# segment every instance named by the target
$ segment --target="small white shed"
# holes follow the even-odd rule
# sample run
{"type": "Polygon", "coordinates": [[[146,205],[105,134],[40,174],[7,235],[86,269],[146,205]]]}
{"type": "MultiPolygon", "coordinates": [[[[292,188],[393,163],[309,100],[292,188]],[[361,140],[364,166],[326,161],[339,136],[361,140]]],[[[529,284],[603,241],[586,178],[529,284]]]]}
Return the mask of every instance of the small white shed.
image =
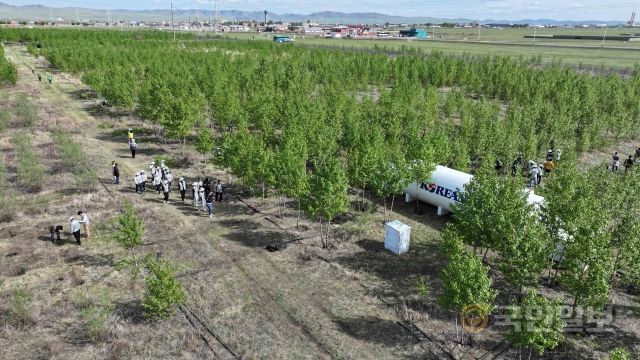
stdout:
{"type": "Polygon", "coordinates": [[[393,221],[385,224],[385,248],[396,254],[402,254],[408,252],[409,248],[410,240],[410,235],[411,227],[397,220],[393,221]]]}

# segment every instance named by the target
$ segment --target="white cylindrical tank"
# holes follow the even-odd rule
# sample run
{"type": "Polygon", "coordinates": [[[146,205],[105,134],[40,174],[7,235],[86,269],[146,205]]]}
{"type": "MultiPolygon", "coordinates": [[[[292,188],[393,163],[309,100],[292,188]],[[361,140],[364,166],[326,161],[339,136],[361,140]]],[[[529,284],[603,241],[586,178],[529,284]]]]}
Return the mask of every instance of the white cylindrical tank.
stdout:
{"type": "MultiPolygon", "coordinates": [[[[405,201],[408,202],[418,199],[438,207],[438,216],[452,211],[451,206],[460,201],[460,195],[464,190],[465,186],[473,179],[472,175],[446,167],[438,165],[433,172],[429,180],[421,183],[411,183],[405,190],[405,201]]],[[[544,202],[544,198],[535,194],[530,190],[524,190],[528,192],[528,202],[537,208],[544,202]]]]}

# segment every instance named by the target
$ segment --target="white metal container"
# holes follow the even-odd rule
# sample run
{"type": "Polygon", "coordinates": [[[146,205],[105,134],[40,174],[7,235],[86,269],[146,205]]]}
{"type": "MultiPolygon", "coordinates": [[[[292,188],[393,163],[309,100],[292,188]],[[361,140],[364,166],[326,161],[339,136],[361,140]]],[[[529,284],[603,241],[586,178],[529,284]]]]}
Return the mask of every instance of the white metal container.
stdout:
{"type": "Polygon", "coordinates": [[[410,240],[410,235],[411,227],[397,220],[393,221],[385,224],[385,240],[384,244],[385,248],[396,254],[402,254],[408,252],[409,248],[410,240]]]}
{"type": "MultiPolygon", "coordinates": [[[[431,178],[427,181],[419,183],[411,183],[405,190],[405,201],[410,202],[418,199],[438,207],[437,214],[442,215],[452,211],[451,206],[460,201],[460,195],[464,190],[465,186],[473,179],[472,175],[446,167],[438,165],[432,173],[431,178]]],[[[535,194],[530,190],[522,190],[528,192],[528,202],[533,205],[536,209],[544,203],[544,198],[535,194]]]]}

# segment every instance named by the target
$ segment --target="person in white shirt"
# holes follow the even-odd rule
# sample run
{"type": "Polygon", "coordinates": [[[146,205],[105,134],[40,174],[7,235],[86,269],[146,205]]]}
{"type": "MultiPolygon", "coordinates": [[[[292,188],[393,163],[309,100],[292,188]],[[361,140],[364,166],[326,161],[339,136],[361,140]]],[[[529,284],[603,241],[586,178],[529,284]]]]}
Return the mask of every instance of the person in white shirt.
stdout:
{"type": "Polygon", "coordinates": [[[143,171],[141,171],[140,174],[140,179],[142,191],[142,193],[146,192],[146,185],[147,177],[145,172],[143,171]]]}
{"type": "Polygon", "coordinates": [[[81,211],[78,211],[77,215],[81,217],[79,222],[83,227],[86,235],[86,239],[90,237],[90,221],[88,216],[85,212],[81,211]]]}
{"type": "Polygon", "coordinates": [[[204,212],[206,208],[206,204],[205,191],[204,187],[199,187],[199,196],[200,202],[199,206],[204,212]]]}
{"type": "Polygon", "coordinates": [[[223,188],[221,181],[222,180],[218,180],[214,187],[215,193],[215,201],[218,202],[222,202],[222,198],[223,188]]]}
{"type": "Polygon", "coordinates": [[[187,185],[183,177],[180,177],[178,184],[182,202],[184,203],[186,193],[187,185]]]}
{"type": "Polygon", "coordinates": [[[153,180],[153,184],[156,188],[156,190],[160,195],[162,182],[160,171],[158,170],[156,170],[154,174],[153,180]]]}
{"type": "Polygon", "coordinates": [[[169,193],[170,189],[169,188],[169,184],[167,180],[166,179],[162,181],[162,188],[164,196],[164,203],[168,203],[169,197],[169,193]]]}
{"type": "Polygon", "coordinates": [[[138,193],[139,193],[141,186],[141,173],[136,173],[134,177],[135,188],[135,192],[138,193]]]}
{"type": "Polygon", "coordinates": [[[78,245],[81,245],[80,234],[81,226],[77,219],[76,220],[73,216],[69,218],[70,228],[70,232],[75,238],[78,245]]]}
{"type": "Polygon", "coordinates": [[[169,185],[169,189],[171,189],[172,183],[174,179],[172,173],[168,170],[167,170],[165,175],[169,185]]]}
{"type": "Polygon", "coordinates": [[[192,183],[193,203],[194,206],[198,207],[199,201],[198,202],[199,192],[199,183],[196,181],[192,183]]]}

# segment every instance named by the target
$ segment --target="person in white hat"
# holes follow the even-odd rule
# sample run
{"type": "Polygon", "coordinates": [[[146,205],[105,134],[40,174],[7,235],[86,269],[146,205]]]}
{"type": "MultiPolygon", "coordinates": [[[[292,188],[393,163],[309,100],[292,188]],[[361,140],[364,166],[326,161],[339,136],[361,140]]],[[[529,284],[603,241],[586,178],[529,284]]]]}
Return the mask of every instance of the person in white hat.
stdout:
{"type": "Polygon", "coordinates": [[[174,179],[172,174],[170,170],[167,169],[166,173],[165,174],[165,178],[167,181],[169,185],[169,189],[171,189],[172,183],[174,179]]]}
{"type": "Polygon", "coordinates": [[[147,177],[145,172],[143,171],[141,171],[140,174],[141,185],[142,189],[142,193],[146,192],[146,185],[147,177]]]}
{"type": "Polygon", "coordinates": [[[162,180],[161,176],[160,171],[156,170],[154,174],[153,180],[153,184],[156,188],[156,192],[157,191],[159,195],[161,191],[162,180]]]}
{"type": "Polygon", "coordinates": [[[141,172],[136,172],[134,178],[135,188],[135,192],[138,193],[140,192],[141,188],[141,172]]]}
{"type": "Polygon", "coordinates": [[[167,180],[166,179],[162,181],[162,189],[164,196],[164,203],[168,203],[169,197],[169,193],[170,189],[169,188],[169,184],[167,180]]]}
{"type": "Polygon", "coordinates": [[[132,128],[128,128],[128,133],[127,131],[128,139],[128,143],[131,143],[134,137],[133,134],[133,132],[132,128]]]}
{"type": "Polygon", "coordinates": [[[198,203],[199,191],[199,183],[198,181],[194,181],[192,184],[192,191],[193,205],[197,207],[198,207],[199,201],[198,203]]]}
{"type": "Polygon", "coordinates": [[[200,205],[199,207],[203,210],[201,211],[205,211],[206,207],[206,196],[204,187],[200,186],[199,189],[199,193],[200,205]]]}
{"type": "Polygon", "coordinates": [[[184,204],[187,186],[186,182],[183,177],[180,177],[178,182],[181,199],[184,204]]]}

